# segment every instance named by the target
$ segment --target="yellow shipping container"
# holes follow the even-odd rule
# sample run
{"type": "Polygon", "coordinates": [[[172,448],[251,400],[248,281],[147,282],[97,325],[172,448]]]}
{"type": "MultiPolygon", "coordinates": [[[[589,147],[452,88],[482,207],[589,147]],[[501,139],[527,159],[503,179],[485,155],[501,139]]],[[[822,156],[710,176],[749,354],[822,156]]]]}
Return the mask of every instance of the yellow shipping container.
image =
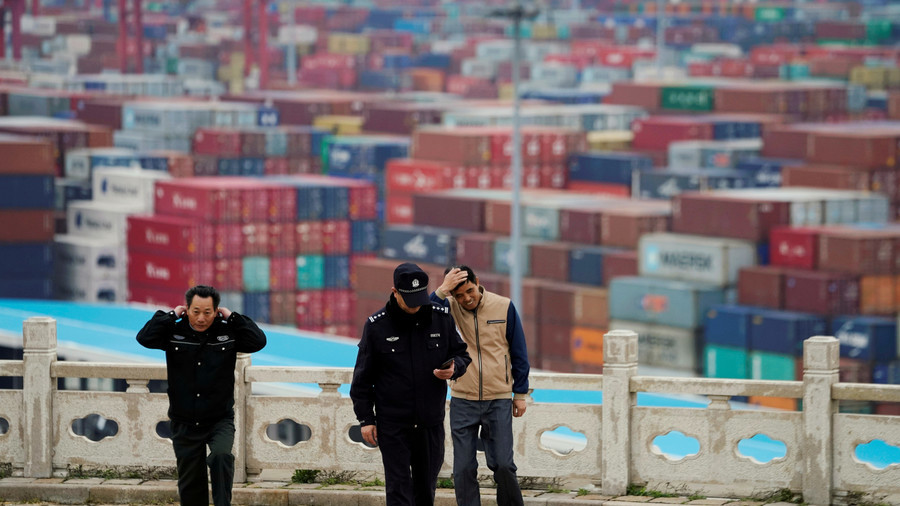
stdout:
{"type": "Polygon", "coordinates": [[[498,85],[498,98],[501,100],[512,100],[514,96],[513,83],[503,83],[498,85]]]}
{"type": "Polygon", "coordinates": [[[632,141],[634,136],[633,132],[624,130],[616,131],[594,131],[588,132],[586,136],[590,150],[625,150],[630,149],[632,141]]]}
{"type": "Polygon", "coordinates": [[[557,27],[551,24],[536,24],[538,23],[532,25],[532,39],[546,40],[549,39],[556,39],[558,34],[557,27]]]}
{"type": "Polygon", "coordinates": [[[337,135],[356,135],[362,132],[363,119],[361,116],[341,115],[322,115],[314,118],[313,122],[313,126],[331,131],[337,135]]]}
{"type": "Polygon", "coordinates": [[[363,55],[369,52],[370,48],[370,40],[366,35],[343,33],[333,33],[328,35],[328,51],[332,53],[340,54],[363,55]]]}
{"type": "Polygon", "coordinates": [[[871,90],[881,90],[885,89],[887,73],[885,68],[881,67],[876,67],[858,66],[851,69],[849,81],[854,84],[862,85],[871,90]]]}

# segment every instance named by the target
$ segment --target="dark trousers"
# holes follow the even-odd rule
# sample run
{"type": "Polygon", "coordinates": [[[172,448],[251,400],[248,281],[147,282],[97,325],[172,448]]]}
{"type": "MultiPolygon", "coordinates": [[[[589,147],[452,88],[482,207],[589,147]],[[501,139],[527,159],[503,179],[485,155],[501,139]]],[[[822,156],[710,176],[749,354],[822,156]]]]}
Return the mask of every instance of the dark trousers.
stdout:
{"type": "Polygon", "coordinates": [[[378,444],[381,452],[385,475],[386,506],[433,506],[438,474],[443,463],[445,434],[443,424],[428,427],[382,421],[377,423],[378,444]]]}
{"type": "Polygon", "coordinates": [[[181,506],[209,506],[209,484],[211,480],[214,506],[230,506],[234,471],[234,457],[232,453],[235,432],[234,419],[229,417],[210,425],[198,426],[171,421],[173,447],[175,452],[178,477],[178,488],[181,506]],[[208,467],[210,480],[206,480],[208,467]],[[207,457],[207,445],[210,449],[207,457]]]}
{"type": "Polygon", "coordinates": [[[457,398],[451,398],[450,407],[450,423],[454,457],[453,474],[456,499],[459,506],[480,506],[480,493],[477,478],[477,463],[476,456],[478,436],[480,428],[487,466],[492,471],[497,487],[497,506],[516,506],[523,505],[523,500],[518,482],[513,456],[512,417],[512,399],[473,401],[457,398]]]}

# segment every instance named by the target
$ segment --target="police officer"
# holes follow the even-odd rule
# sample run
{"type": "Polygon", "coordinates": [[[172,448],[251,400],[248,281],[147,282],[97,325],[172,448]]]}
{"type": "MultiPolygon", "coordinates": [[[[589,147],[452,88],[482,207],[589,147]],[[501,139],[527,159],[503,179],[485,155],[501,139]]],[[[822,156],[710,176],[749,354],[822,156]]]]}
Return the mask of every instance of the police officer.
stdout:
{"type": "Polygon", "coordinates": [[[186,305],[180,305],[170,312],[158,310],[137,335],[138,342],[148,348],[165,350],[166,354],[169,407],[173,446],[176,457],[179,498],[182,506],[209,506],[208,465],[215,506],[229,506],[231,502],[234,467],[233,444],[235,431],[234,420],[234,375],[237,352],[249,353],[261,350],[266,345],[266,336],[251,319],[219,305],[220,296],[214,287],[199,285],[189,289],[185,296],[186,305]]]}
{"type": "Polygon", "coordinates": [[[471,360],[448,309],[431,303],[427,289],[429,276],[415,264],[403,263],[394,270],[391,294],[386,306],[369,317],[364,326],[350,390],[350,395],[364,442],[380,448],[384,468],[387,506],[433,505],[437,480],[444,456],[444,420],[447,395],[447,380],[462,376],[471,360]]]}

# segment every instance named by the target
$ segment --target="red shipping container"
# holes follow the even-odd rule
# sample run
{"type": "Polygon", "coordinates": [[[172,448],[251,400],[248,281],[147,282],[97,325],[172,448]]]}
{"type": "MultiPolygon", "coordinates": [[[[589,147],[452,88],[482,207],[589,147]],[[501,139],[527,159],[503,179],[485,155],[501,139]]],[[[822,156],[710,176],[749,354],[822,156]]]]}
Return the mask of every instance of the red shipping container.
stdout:
{"type": "Polygon", "coordinates": [[[611,246],[617,246],[629,248],[637,248],[640,236],[646,233],[665,232],[671,230],[671,209],[668,202],[660,201],[659,205],[649,204],[643,209],[639,208],[631,209],[614,209],[604,210],[601,215],[599,228],[600,234],[600,244],[611,246]]]}
{"type": "Polygon", "coordinates": [[[181,258],[211,258],[215,256],[215,228],[200,225],[190,219],[164,215],[146,216],[133,215],[128,217],[127,226],[126,241],[129,251],[170,255],[181,258]]]}
{"type": "Polygon", "coordinates": [[[763,45],[754,47],[750,49],[750,58],[753,63],[757,64],[780,65],[789,63],[798,58],[803,54],[802,48],[795,45],[779,44],[777,45],[763,45]]]}
{"type": "Polygon", "coordinates": [[[156,181],[155,210],[158,214],[185,216],[211,223],[239,221],[241,217],[241,200],[235,190],[218,187],[209,179],[192,178],[167,181],[156,181]]]}
{"type": "Polygon", "coordinates": [[[603,280],[608,285],[613,278],[621,276],[638,276],[638,254],[636,250],[623,250],[604,254],[603,260],[603,280]]]}
{"type": "Polygon", "coordinates": [[[215,258],[241,258],[244,254],[244,235],[241,225],[236,223],[228,223],[224,224],[216,224],[212,226],[214,235],[214,244],[213,249],[215,258]]]}
{"type": "Polygon", "coordinates": [[[266,223],[248,223],[240,225],[242,240],[242,247],[243,255],[252,256],[267,256],[269,249],[268,243],[269,237],[268,228],[266,223]]]}
{"type": "Polygon", "coordinates": [[[350,220],[323,220],[321,225],[322,237],[322,254],[349,254],[351,250],[351,229],[350,220]]]}
{"type": "Polygon", "coordinates": [[[214,285],[214,275],[213,262],[209,260],[187,260],[179,258],[153,254],[130,252],[128,266],[128,279],[130,283],[184,290],[184,288],[200,284],[214,285]]]}
{"type": "Polygon", "coordinates": [[[783,226],[773,228],[770,234],[769,247],[770,264],[775,266],[790,267],[806,269],[817,269],[819,236],[824,229],[819,227],[799,227],[783,226]]]}
{"type": "Polygon", "coordinates": [[[660,109],[661,105],[661,89],[662,85],[657,83],[640,83],[628,81],[620,81],[612,84],[612,91],[603,99],[603,103],[638,106],[653,111],[660,109]]]}
{"type": "Polygon", "coordinates": [[[792,270],[786,273],[784,279],[785,309],[816,314],[825,316],[858,314],[859,308],[859,280],[858,276],[832,272],[792,270]]]}
{"type": "Polygon", "coordinates": [[[570,243],[557,242],[538,242],[529,247],[530,277],[561,282],[565,282],[569,281],[569,263],[572,246],[570,243]]]}
{"type": "Polygon", "coordinates": [[[243,290],[243,262],[241,258],[230,258],[226,259],[212,260],[213,278],[212,285],[222,291],[239,291],[243,290]]]}
{"type": "Polygon", "coordinates": [[[602,196],[614,196],[629,197],[631,194],[631,187],[627,185],[606,183],[597,183],[581,181],[567,181],[567,188],[572,191],[580,193],[590,193],[602,196]]]}
{"type": "Polygon", "coordinates": [[[413,224],[413,194],[402,192],[391,192],[386,196],[385,203],[385,222],[392,225],[403,224],[413,224]]]}
{"type": "Polygon", "coordinates": [[[490,272],[494,266],[494,243],[497,237],[496,235],[484,233],[465,233],[457,236],[456,250],[457,258],[470,267],[477,273],[482,272],[490,272]]]}
{"type": "Polygon", "coordinates": [[[600,244],[601,234],[601,223],[602,209],[568,209],[564,208],[559,210],[559,232],[561,240],[566,241],[583,244],[600,244]]]}
{"type": "Polygon", "coordinates": [[[568,167],[564,164],[561,163],[557,164],[545,164],[540,166],[540,182],[539,187],[543,188],[562,189],[567,187],[568,167]]]}
{"type": "Polygon", "coordinates": [[[681,140],[713,140],[713,125],[709,123],[683,116],[654,116],[646,118],[635,119],[632,123],[632,130],[634,134],[632,145],[635,149],[652,150],[666,150],[671,142],[681,140]]]}
{"type": "Polygon", "coordinates": [[[371,293],[378,294],[378,298],[383,304],[387,301],[387,296],[393,283],[393,272],[399,263],[396,260],[373,257],[359,259],[355,262],[354,269],[354,274],[352,278],[352,288],[357,294],[362,293],[371,293]]]}
{"type": "Polygon", "coordinates": [[[0,228],[0,242],[14,242],[18,243],[29,242],[52,242],[56,231],[55,211],[51,210],[12,210],[0,209],[0,223],[4,224],[0,228]]]}
{"type": "Polygon", "coordinates": [[[488,200],[485,204],[485,231],[496,234],[510,236],[511,218],[511,202],[503,200],[488,200]]]}
{"type": "Polygon", "coordinates": [[[297,327],[302,328],[306,328],[323,324],[324,310],[324,295],[322,290],[303,290],[296,293],[295,320],[297,327]]]}
{"type": "Polygon", "coordinates": [[[418,193],[412,195],[413,215],[413,223],[417,225],[445,228],[452,228],[466,231],[479,232],[484,231],[485,225],[485,199],[469,197],[456,193],[418,193]]]}
{"type": "Polygon", "coordinates": [[[478,165],[490,163],[492,153],[490,137],[486,134],[489,130],[468,128],[460,129],[452,129],[444,127],[430,127],[417,129],[413,134],[411,150],[412,157],[430,160],[447,161],[467,165],[478,165]]]}
{"type": "Polygon", "coordinates": [[[900,229],[894,230],[874,230],[843,228],[824,229],[819,237],[818,264],[821,269],[856,274],[891,274],[897,270],[897,258],[900,253],[897,248],[900,244],[900,229]]]}
{"type": "Polygon", "coordinates": [[[352,291],[347,289],[327,289],[323,291],[323,311],[322,320],[323,324],[328,325],[352,323],[351,319],[354,314],[354,295],[352,291]]]}
{"type": "Polygon", "coordinates": [[[777,309],[784,309],[784,276],[787,269],[777,266],[766,265],[762,266],[751,266],[740,268],[738,276],[738,303],[743,305],[756,306],[777,309]]]}
{"type": "Polygon", "coordinates": [[[673,197],[672,231],[680,233],[725,237],[762,242],[768,239],[772,227],[790,224],[790,202],[784,201],[744,198],[719,192],[685,192],[673,197]]]}
{"type": "Polygon", "coordinates": [[[852,167],[836,166],[804,165],[784,166],[781,170],[783,186],[794,186],[837,189],[858,190],[869,190],[871,185],[871,173],[867,171],[862,171],[852,167]]]}
{"type": "Polygon", "coordinates": [[[161,308],[169,309],[184,304],[184,298],[185,294],[183,289],[177,289],[129,283],[128,290],[128,302],[138,302],[161,308]]]}
{"type": "MultiPolygon", "coordinates": [[[[297,265],[295,256],[272,256],[269,260],[270,271],[269,288],[272,292],[292,291],[296,288],[297,265]]],[[[291,323],[294,323],[292,318],[291,323]]]]}
{"type": "Polygon", "coordinates": [[[296,223],[294,228],[296,236],[296,250],[297,254],[318,254],[323,253],[324,234],[322,221],[301,221],[296,223]]]}
{"type": "Polygon", "coordinates": [[[0,168],[0,174],[56,175],[56,165],[53,155],[53,146],[49,140],[41,138],[36,138],[17,135],[0,134],[0,156],[4,162],[0,168]]]}
{"type": "Polygon", "coordinates": [[[850,166],[874,168],[895,167],[897,163],[897,147],[900,142],[900,129],[889,131],[873,129],[869,131],[827,132],[817,132],[813,134],[809,144],[808,159],[815,162],[846,165],[850,166]]]}
{"type": "Polygon", "coordinates": [[[385,170],[385,186],[388,193],[395,192],[416,192],[465,187],[465,172],[463,167],[446,162],[431,161],[416,159],[392,159],[387,162],[385,170]]]}
{"type": "Polygon", "coordinates": [[[237,157],[242,156],[243,152],[241,140],[241,133],[237,130],[223,128],[205,127],[200,127],[194,134],[192,146],[194,153],[210,155],[221,157],[237,157]]]}
{"type": "Polygon", "coordinates": [[[559,359],[570,360],[570,337],[572,325],[570,322],[548,322],[540,321],[538,324],[538,334],[537,338],[538,352],[542,361],[549,359],[559,359]]]}
{"type": "Polygon", "coordinates": [[[270,304],[269,319],[271,324],[280,325],[286,325],[295,326],[296,293],[291,291],[270,292],[270,304]]]}

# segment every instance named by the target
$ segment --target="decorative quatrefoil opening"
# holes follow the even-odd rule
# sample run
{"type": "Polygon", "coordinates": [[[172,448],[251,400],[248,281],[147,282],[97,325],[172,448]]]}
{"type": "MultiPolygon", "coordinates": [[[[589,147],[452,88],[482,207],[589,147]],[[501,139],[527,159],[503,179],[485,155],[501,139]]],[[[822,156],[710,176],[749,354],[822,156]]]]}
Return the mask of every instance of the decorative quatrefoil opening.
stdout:
{"type": "Polygon", "coordinates": [[[551,431],[545,431],[540,434],[540,443],[543,448],[548,449],[560,455],[567,455],[584,450],[587,445],[587,438],[583,433],[577,432],[566,426],[560,426],[551,431]]]}
{"type": "Polygon", "coordinates": [[[349,439],[354,442],[362,445],[368,448],[377,448],[374,446],[369,444],[362,439],[361,430],[360,425],[354,425],[349,428],[348,435],[349,439]]]}
{"type": "Polygon", "coordinates": [[[884,440],[876,439],[867,443],[857,445],[854,452],[855,458],[859,461],[879,470],[887,468],[888,466],[900,464],[900,447],[886,443],[884,440]]]}
{"type": "Polygon", "coordinates": [[[71,426],[72,432],[77,435],[96,442],[108,437],[112,437],[116,435],[118,431],[118,424],[114,421],[105,418],[98,414],[90,414],[83,418],[73,420],[71,426]]]}
{"type": "Polygon", "coordinates": [[[7,419],[0,417],[0,435],[4,435],[8,433],[9,431],[9,422],[7,419]]]}
{"type": "Polygon", "coordinates": [[[764,434],[757,434],[751,437],[743,439],[738,442],[737,449],[739,455],[749,459],[755,463],[764,464],[777,459],[781,459],[786,456],[787,448],[786,444],[781,441],[773,439],[764,434]]]}
{"type": "Polygon", "coordinates": [[[311,438],[311,430],[309,426],[298,423],[290,419],[282,419],[276,424],[271,424],[267,426],[266,432],[266,436],[273,441],[277,441],[287,446],[293,446],[300,442],[306,441],[311,438]]]}
{"type": "Polygon", "coordinates": [[[156,428],[156,434],[160,437],[166,439],[171,439],[172,435],[171,425],[169,420],[165,420],[157,423],[156,428]]]}
{"type": "Polygon", "coordinates": [[[652,452],[671,461],[679,461],[699,454],[700,447],[699,440],[693,437],[687,436],[679,431],[671,431],[663,435],[658,435],[653,439],[652,452]]]}

